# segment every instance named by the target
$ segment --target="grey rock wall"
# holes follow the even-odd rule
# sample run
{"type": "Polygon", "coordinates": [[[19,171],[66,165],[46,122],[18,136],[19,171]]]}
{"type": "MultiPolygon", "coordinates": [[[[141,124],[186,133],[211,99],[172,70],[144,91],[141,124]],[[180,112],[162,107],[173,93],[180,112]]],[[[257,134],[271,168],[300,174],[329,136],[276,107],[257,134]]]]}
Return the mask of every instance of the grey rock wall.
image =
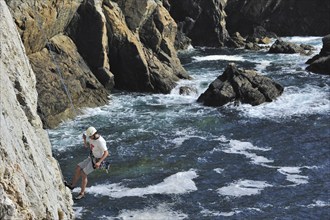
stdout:
{"type": "Polygon", "coordinates": [[[52,157],[51,146],[46,131],[42,129],[42,124],[37,112],[37,102],[36,77],[31,67],[19,34],[15,24],[7,6],[4,1],[0,1],[0,79],[1,77],[0,86],[0,123],[1,127],[0,140],[0,219],[72,219],[73,215],[71,193],[64,187],[61,177],[61,172],[56,160],[52,157]]]}

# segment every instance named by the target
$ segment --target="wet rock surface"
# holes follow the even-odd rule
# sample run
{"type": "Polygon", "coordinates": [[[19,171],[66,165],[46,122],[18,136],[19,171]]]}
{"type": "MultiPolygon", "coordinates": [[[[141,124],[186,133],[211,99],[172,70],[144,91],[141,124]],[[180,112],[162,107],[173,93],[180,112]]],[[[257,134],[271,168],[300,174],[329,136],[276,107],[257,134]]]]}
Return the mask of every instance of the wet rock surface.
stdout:
{"type": "Polygon", "coordinates": [[[226,104],[230,102],[236,102],[247,103],[253,105],[257,105],[261,104],[265,102],[270,102],[282,94],[284,89],[281,85],[275,82],[269,78],[261,75],[254,71],[250,70],[245,70],[237,68],[236,65],[231,63],[228,66],[222,75],[221,75],[209,85],[209,88],[199,97],[197,101],[202,103],[207,106],[221,106],[226,104]]]}
{"type": "Polygon", "coordinates": [[[310,65],[305,69],[312,72],[321,74],[330,75],[330,35],[326,35],[322,40],[323,44],[323,46],[319,54],[315,55],[313,58],[309,59],[306,63],[310,65]]]}

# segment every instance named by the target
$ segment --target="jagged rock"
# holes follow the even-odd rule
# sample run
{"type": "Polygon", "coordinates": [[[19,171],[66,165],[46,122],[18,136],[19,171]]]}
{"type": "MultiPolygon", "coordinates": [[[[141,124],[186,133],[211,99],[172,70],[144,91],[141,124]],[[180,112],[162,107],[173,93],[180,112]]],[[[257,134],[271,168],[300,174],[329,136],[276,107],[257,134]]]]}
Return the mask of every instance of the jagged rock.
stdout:
{"type": "MultiPolygon", "coordinates": [[[[133,31],[128,27],[125,21],[125,16],[119,6],[113,2],[106,0],[103,5],[103,11],[107,21],[107,28],[108,32],[110,61],[111,70],[115,77],[115,84],[117,88],[133,91],[148,92],[154,92],[169,93],[176,84],[175,82],[180,78],[190,78],[183,68],[177,56],[174,46],[174,42],[176,31],[176,25],[174,21],[159,1],[152,12],[146,11],[147,15],[143,16],[138,16],[137,20],[130,20],[133,31]]],[[[139,4],[142,2],[130,1],[131,4],[139,4]]],[[[127,8],[124,13],[129,13],[127,8]]]]}
{"type": "Polygon", "coordinates": [[[257,44],[267,44],[271,42],[271,40],[269,37],[265,37],[259,38],[252,36],[248,36],[245,40],[245,38],[241,36],[239,32],[235,32],[235,33],[231,35],[231,37],[227,39],[226,44],[226,46],[234,48],[244,48],[250,50],[259,50],[262,48],[257,44]]]}
{"type": "Polygon", "coordinates": [[[257,43],[249,42],[245,44],[245,49],[251,50],[255,50],[256,51],[261,49],[261,48],[257,43]]]}
{"type": "Polygon", "coordinates": [[[117,0],[116,2],[121,9],[125,17],[126,25],[127,23],[128,28],[134,32],[138,32],[138,31],[152,15],[154,11],[158,5],[154,0],[139,0],[141,1],[133,0],[117,0]]]}
{"type": "Polygon", "coordinates": [[[259,40],[254,42],[259,43],[259,41],[261,39],[268,38],[278,38],[276,34],[270,31],[267,31],[264,27],[260,26],[255,26],[257,27],[253,27],[253,31],[252,34],[249,35],[249,37],[255,38],[259,39],[259,40]]]}
{"type": "Polygon", "coordinates": [[[79,52],[86,62],[93,73],[106,89],[111,90],[114,86],[114,77],[110,70],[109,60],[108,55],[108,40],[106,26],[106,20],[102,10],[102,1],[86,0],[78,9],[67,30],[68,33],[75,43],[77,47],[79,52]]]}
{"type": "Polygon", "coordinates": [[[247,70],[239,69],[233,64],[229,64],[223,74],[219,76],[216,80],[212,82],[206,91],[199,97],[197,101],[202,103],[207,106],[221,106],[226,104],[230,102],[237,101],[244,103],[248,103],[252,105],[258,105],[265,102],[270,102],[283,93],[283,87],[279,84],[271,80],[270,78],[260,75],[256,72],[251,70],[247,70]]]}
{"type": "Polygon", "coordinates": [[[64,187],[61,177],[61,172],[56,160],[53,158],[49,139],[46,131],[42,129],[42,124],[37,112],[37,101],[36,78],[25,52],[24,47],[5,1],[0,1],[0,42],[1,46],[0,57],[1,74],[0,89],[0,128],[1,126],[0,138],[0,219],[74,219],[73,215],[71,193],[64,187]]]}
{"type": "MultiPolygon", "coordinates": [[[[228,0],[182,0],[178,1],[174,0],[169,0],[170,8],[170,14],[179,25],[180,23],[180,27],[181,34],[182,32],[192,40],[191,43],[195,46],[217,46],[215,47],[224,46],[225,42],[229,37],[226,27],[226,23],[225,19],[226,15],[224,9],[228,0]]],[[[178,37],[177,39],[182,39],[182,37],[178,37]]]]}
{"type": "Polygon", "coordinates": [[[255,27],[260,26],[264,27],[268,31],[273,32],[280,36],[323,36],[329,33],[330,25],[330,1],[318,0],[311,1],[307,0],[304,1],[300,0],[268,0],[264,1],[256,0],[228,0],[227,6],[225,10],[228,16],[226,20],[227,24],[227,28],[230,33],[239,32],[244,36],[252,35],[255,27]]]}
{"type": "Polygon", "coordinates": [[[49,39],[59,33],[63,32],[65,28],[68,24],[76,11],[82,0],[63,0],[59,2],[54,0],[50,1],[22,0],[10,0],[6,1],[10,9],[13,16],[22,40],[24,44],[25,48],[27,54],[33,53],[39,51],[44,48],[48,40],[49,39]]]}
{"type": "Polygon", "coordinates": [[[310,53],[313,48],[312,46],[308,45],[302,45],[304,44],[299,45],[292,43],[287,42],[280,40],[276,40],[269,50],[269,53],[284,53],[288,54],[299,53],[306,55],[310,53]]]}
{"type": "Polygon", "coordinates": [[[236,48],[240,48],[245,46],[246,42],[246,40],[241,36],[239,32],[235,32],[235,33],[231,35],[231,36],[226,42],[226,46],[236,48]]]}
{"type": "Polygon", "coordinates": [[[32,66],[37,77],[37,88],[39,96],[38,101],[38,111],[45,127],[54,127],[67,118],[74,117],[80,107],[95,107],[100,105],[104,105],[107,101],[108,92],[96,78],[85,63],[83,59],[79,54],[75,45],[69,37],[60,34],[51,39],[48,47],[39,52],[29,55],[32,66]],[[68,97],[66,90],[69,91],[70,97],[68,97]]]}
{"type": "Polygon", "coordinates": [[[323,46],[319,54],[315,55],[313,58],[309,59],[306,63],[309,64],[311,64],[305,69],[312,72],[317,73],[323,74],[330,75],[330,35],[328,35],[322,38],[323,46]]]}
{"type": "Polygon", "coordinates": [[[256,43],[263,44],[268,44],[272,42],[272,41],[269,37],[266,37],[259,39],[260,40],[256,43]]]}

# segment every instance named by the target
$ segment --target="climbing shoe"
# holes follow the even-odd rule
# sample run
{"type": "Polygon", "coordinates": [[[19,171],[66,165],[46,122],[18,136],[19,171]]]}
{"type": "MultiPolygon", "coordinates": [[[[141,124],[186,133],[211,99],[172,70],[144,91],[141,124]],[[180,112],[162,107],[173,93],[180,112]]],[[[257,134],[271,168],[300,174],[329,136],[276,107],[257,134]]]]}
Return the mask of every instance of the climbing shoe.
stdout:
{"type": "Polygon", "coordinates": [[[74,198],[75,200],[79,200],[85,197],[85,195],[83,194],[77,194],[79,195],[74,198]]]}

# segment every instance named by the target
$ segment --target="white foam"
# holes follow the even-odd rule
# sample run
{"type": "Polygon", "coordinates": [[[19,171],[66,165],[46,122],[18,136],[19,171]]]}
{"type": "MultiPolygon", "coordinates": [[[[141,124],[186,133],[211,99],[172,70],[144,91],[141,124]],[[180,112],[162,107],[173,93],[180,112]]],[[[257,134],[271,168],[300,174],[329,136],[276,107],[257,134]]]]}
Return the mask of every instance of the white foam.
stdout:
{"type": "Polygon", "coordinates": [[[200,212],[205,216],[222,216],[226,217],[235,216],[233,215],[238,214],[242,212],[251,210],[255,212],[256,211],[261,212],[263,211],[258,208],[248,208],[244,209],[233,209],[233,211],[227,212],[213,211],[206,209],[204,209],[200,212]]]}
{"type": "Polygon", "coordinates": [[[183,213],[179,211],[175,211],[167,204],[161,204],[156,207],[148,207],[144,209],[140,210],[121,210],[118,216],[114,218],[113,217],[109,217],[103,216],[100,218],[109,220],[118,219],[125,220],[129,219],[140,220],[173,220],[171,219],[176,220],[187,219],[188,215],[183,213]]]}
{"type": "Polygon", "coordinates": [[[260,165],[264,165],[267,163],[271,163],[275,161],[265,158],[267,157],[260,156],[254,153],[248,152],[252,150],[263,151],[268,151],[272,148],[261,148],[253,145],[249,142],[243,142],[236,140],[230,140],[228,148],[223,150],[223,152],[233,154],[240,154],[245,156],[250,159],[251,159],[252,163],[260,165]]]}
{"type": "Polygon", "coordinates": [[[240,211],[223,212],[217,211],[212,211],[207,209],[203,209],[201,212],[202,215],[203,213],[203,216],[223,216],[227,217],[235,215],[236,213],[240,213],[240,211]]]}
{"type": "Polygon", "coordinates": [[[307,37],[297,36],[293,36],[295,37],[287,37],[281,38],[285,41],[288,41],[297,43],[301,43],[316,42],[320,42],[322,41],[322,37],[311,36],[307,37]]]}
{"type": "MultiPolygon", "coordinates": [[[[164,179],[164,181],[160,183],[155,185],[151,185],[143,188],[129,188],[125,187],[118,183],[114,184],[108,184],[93,186],[88,188],[86,192],[98,195],[102,195],[111,197],[116,198],[135,196],[142,197],[146,195],[155,194],[183,194],[198,190],[193,180],[195,178],[198,176],[195,170],[190,170],[185,172],[179,172],[164,179]]],[[[79,190],[78,188],[74,190],[79,190]]]]}
{"type": "Polygon", "coordinates": [[[301,171],[301,167],[281,167],[277,170],[282,174],[287,176],[286,177],[287,181],[294,183],[292,186],[294,186],[302,184],[307,184],[308,182],[308,176],[298,175],[301,171]]]}
{"type": "Polygon", "coordinates": [[[236,182],[232,183],[227,186],[218,189],[217,192],[221,195],[237,197],[255,195],[260,193],[264,188],[268,187],[272,187],[272,185],[264,181],[244,180],[239,180],[236,182]]]}
{"type": "Polygon", "coordinates": [[[328,88],[322,88],[314,86],[307,86],[302,89],[295,87],[286,87],[283,94],[276,100],[270,103],[264,103],[260,105],[251,107],[253,106],[247,104],[243,104],[235,108],[240,110],[243,115],[254,118],[288,118],[294,116],[313,114],[319,113],[320,114],[325,114],[330,112],[330,101],[328,95],[328,88]]]}
{"type": "Polygon", "coordinates": [[[214,169],[213,169],[216,173],[220,174],[225,170],[221,168],[216,168],[214,169]]]}
{"type": "Polygon", "coordinates": [[[74,211],[74,214],[75,218],[82,218],[83,213],[85,212],[83,207],[74,207],[76,206],[72,207],[74,211]]]}
{"type": "Polygon", "coordinates": [[[272,62],[268,60],[263,60],[261,61],[256,65],[255,70],[259,73],[267,73],[263,70],[267,70],[266,69],[272,62]]]}
{"type": "Polygon", "coordinates": [[[188,136],[184,137],[179,137],[175,138],[170,142],[173,142],[177,148],[178,147],[180,146],[187,140],[191,138],[188,136]]]}
{"type": "Polygon", "coordinates": [[[321,207],[330,207],[330,202],[320,201],[321,200],[317,200],[312,204],[307,205],[308,208],[321,207]]]}
{"type": "Polygon", "coordinates": [[[195,56],[191,57],[195,60],[192,62],[212,61],[220,60],[233,61],[242,61],[246,60],[241,56],[233,55],[210,55],[208,56],[195,56]]]}

